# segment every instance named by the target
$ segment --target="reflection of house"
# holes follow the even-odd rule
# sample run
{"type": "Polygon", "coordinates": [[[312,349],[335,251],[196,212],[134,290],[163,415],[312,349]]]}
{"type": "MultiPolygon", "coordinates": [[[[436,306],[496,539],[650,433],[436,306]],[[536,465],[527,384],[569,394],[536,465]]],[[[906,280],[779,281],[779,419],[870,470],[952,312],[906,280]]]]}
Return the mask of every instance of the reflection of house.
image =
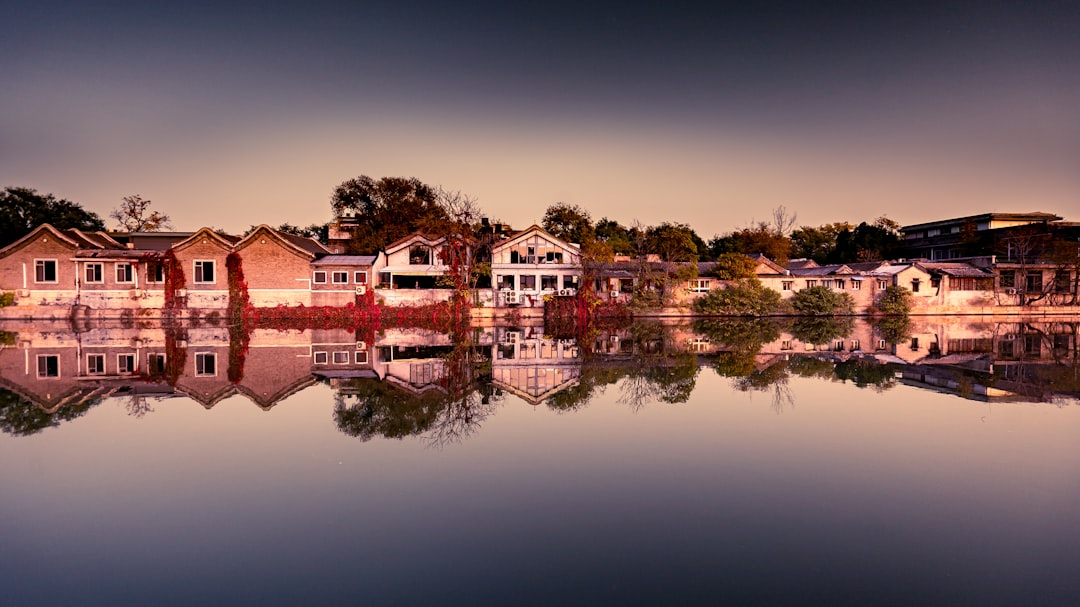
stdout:
{"type": "Polygon", "coordinates": [[[493,346],[492,367],[492,381],[497,387],[510,392],[535,405],[554,394],[574,385],[579,381],[581,373],[580,353],[574,340],[546,338],[540,328],[496,328],[496,342],[493,346]]]}
{"type": "Polygon", "coordinates": [[[491,267],[495,306],[515,306],[536,307],[543,306],[544,296],[568,296],[576,294],[580,284],[581,270],[581,253],[579,245],[567,243],[549,233],[542,228],[534,225],[493,246],[491,267]]]}

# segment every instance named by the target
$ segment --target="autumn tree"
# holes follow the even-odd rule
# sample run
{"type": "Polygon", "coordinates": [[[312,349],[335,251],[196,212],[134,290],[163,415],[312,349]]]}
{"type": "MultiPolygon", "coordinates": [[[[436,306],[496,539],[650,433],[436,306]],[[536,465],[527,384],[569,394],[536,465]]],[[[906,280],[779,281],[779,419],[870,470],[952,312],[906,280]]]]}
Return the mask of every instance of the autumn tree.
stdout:
{"type": "Polygon", "coordinates": [[[540,226],[552,234],[568,242],[582,244],[596,239],[596,232],[591,220],[590,214],[578,205],[560,202],[547,207],[540,226]]]}
{"type": "Polygon", "coordinates": [[[828,261],[835,263],[842,263],[883,260],[891,257],[898,253],[903,243],[899,230],[899,224],[883,216],[878,218],[872,223],[862,222],[853,230],[843,230],[837,235],[836,246],[828,261]]]}
{"type": "Polygon", "coordinates": [[[656,254],[664,261],[678,262],[697,261],[699,257],[698,241],[700,240],[688,224],[665,222],[659,225],[648,228],[645,234],[645,241],[648,252],[656,254]]]}
{"type": "Polygon", "coordinates": [[[136,194],[121,199],[121,205],[110,213],[110,217],[116,220],[119,228],[127,232],[154,232],[172,228],[169,216],[158,211],[149,209],[153,202],[136,194]]]}
{"type": "Polygon", "coordinates": [[[792,257],[811,259],[820,264],[826,263],[835,250],[838,235],[845,230],[852,230],[856,227],[848,222],[835,222],[828,224],[824,224],[817,227],[807,226],[802,226],[792,231],[790,236],[792,249],[792,257]]]}
{"type": "Polygon", "coordinates": [[[58,199],[52,194],[40,194],[33,188],[7,186],[0,194],[0,247],[20,238],[41,224],[48,223],[59,229],[75,228],[87,231],[105,230],[105,225],[97,214],[84,209],[77,203],[64,199],[58,199]]]}

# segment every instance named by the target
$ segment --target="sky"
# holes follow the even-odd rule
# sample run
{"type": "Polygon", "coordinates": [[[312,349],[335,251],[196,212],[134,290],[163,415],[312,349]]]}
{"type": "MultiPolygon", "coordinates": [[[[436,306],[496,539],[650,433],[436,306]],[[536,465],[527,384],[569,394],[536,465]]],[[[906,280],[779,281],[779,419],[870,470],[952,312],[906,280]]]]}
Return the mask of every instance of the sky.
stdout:
{"type": "Polygon", "coordinates": [[[625,224],[689,223],[705,239],[769,218],[774,207],[785,205],[805,225],[889,217],[905,225],[982,212],[1048,211],[1080,221],[1080,2],[850,3],[596,2],[492,3],[378,2],[10,2],[0,0],[0,186],[26,186],[73,200],[105,217],[127,194],[147,197],[183,231],[208,226],[239,232],[256,223],[321,224],[331,218],[329,199],[334,186],[357,175],[411,177],[474,197],[486,215],[520,227],[539,222],[548,205],[565,201],[625,224]]]}

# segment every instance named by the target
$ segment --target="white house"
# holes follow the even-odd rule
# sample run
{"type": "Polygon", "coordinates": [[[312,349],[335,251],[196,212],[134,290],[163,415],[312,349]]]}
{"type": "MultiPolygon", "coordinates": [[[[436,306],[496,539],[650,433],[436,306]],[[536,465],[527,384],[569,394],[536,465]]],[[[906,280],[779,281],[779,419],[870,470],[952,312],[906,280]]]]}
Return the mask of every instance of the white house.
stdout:
{"type": "Polygon", "coordinates": [[[582,273],[580,245],[565,242],[538,226],[534,225],[493,246],[492,252],[491,272],[495,306],[511,306],[542,307],[544,296],[573,296],[579,287],[582,273]]]}

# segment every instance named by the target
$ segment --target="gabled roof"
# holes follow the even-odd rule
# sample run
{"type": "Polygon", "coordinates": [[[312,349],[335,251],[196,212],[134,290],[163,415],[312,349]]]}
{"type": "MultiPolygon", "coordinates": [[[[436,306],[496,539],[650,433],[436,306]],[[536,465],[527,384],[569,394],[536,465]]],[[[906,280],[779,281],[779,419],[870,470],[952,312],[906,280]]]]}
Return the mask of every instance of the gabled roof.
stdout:
{"type": "Polygon", "coordinates": [[[194,234],[191,232],[130,232],[128,233],[116,233],[110,236],[119,241],[130,244],[136,249],[159,251],[165,251],[171,248],[175,244],[184,241],[194,234]]]}
{"type": "Polygon", "coordinates": [[[357,255],[331,254],[323,256],[312,262],[312,265],[331,265],[354,266],[373,266],[378,257],[377,255],[357,255]]]}
{"type": "Polygon", "coordinates": [[[194,244],[202,239],[212,240],[227,250],[232,250],[234,244],[239,240],[238,237],[220,234],[208,227],[204,227],[195,232],[187,238],[175,244],[171,247],[173,250],[178,251],[194,244]]]}
{"type": "Polygon", "coordinates": [[[756,253],[748,256],[759,265],[763,265],[777,274],[787,274],[787,270],[764,255],[760,253],[756,253]]]}
{"type": "Polygon", "coordinates": [[[792,270],[819,267],[819,264],[812,259],[803,258],[789,259],[785,265],[786,269],[792,270]]]}
{"type": "Polygon", "coordinates": [[[514,234],[508,238],[499,242],[492,247],[493,252],[505,248],[530,235],[537,234],[569,251],[580,252],[580,245],[572,243],[568,243],[547,231],[539,226],[534,224],[528,228],[514,234]]]}
{"type": "Polygon", "coordinates": [[[857,273],[845,264],[831,264],[823,266],[799,269],[790,269],[791,276],[806,277],[840,275],[849,275],[857,273]]]}
{"type": "Polygon", "coordinates": [[[280,243],[284,247],[300,256],[311,260],[320,255],[329,254],[328,250],[314,240],[278,231],[269,226],[262,224],[255,229],[235,245],[235,249],[238,251],[246,247],[258,238],[269,237],[280,243]]]}
{"type": "Polygon", "coordinates": [[[74,248],[78,248],[83,241],[81,239],[77,240],[71,236],[46,223],[38,226],[25,235],[14,242],[0,249],[0,257],[6,256],[23,245],[37,238],[43,232],[49,233],[59,241],[68,245],[74,248]]]}
{"type": "Polygon", "coordinates": [[[937,273],[952,277],[964,277],[985,278],[994,276],[991,272],[970,265],[970,264],[955,262],[919,262],[917,265],[930,272],[937,273]]]}
{"type": "Polygon", "coordinates": [[[436,237],[423,234],[424,233],[416,232],[387,245],[385,249],[387,254],[398,251],[408,245],[419,243],[425,244],[429,246],[436,246],[445,242],[446,238],[442,236],[436,237]]]}

